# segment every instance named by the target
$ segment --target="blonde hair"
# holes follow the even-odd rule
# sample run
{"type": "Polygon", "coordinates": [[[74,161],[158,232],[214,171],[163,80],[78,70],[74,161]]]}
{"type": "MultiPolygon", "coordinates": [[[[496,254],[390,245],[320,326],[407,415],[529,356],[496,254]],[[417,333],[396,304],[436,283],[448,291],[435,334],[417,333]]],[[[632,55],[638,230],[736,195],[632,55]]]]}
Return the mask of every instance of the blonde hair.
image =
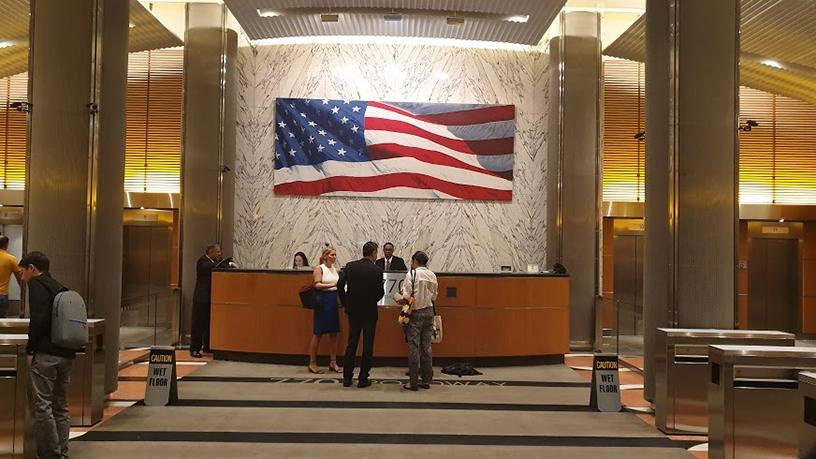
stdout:
{"type": "Polygon", "coordinates": [[[333,251],[336,252],[336,251],[333,247],[329,246],[329,247],[324,248],[320,255],[319,260],[320,264],[325,264],[329,254],[333,251]]]}

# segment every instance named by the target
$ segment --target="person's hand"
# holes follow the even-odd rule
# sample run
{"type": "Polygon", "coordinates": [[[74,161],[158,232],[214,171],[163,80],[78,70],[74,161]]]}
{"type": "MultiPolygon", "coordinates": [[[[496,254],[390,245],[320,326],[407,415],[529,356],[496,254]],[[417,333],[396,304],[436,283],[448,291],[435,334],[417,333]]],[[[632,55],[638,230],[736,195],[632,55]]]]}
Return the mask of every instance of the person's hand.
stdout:
{"type": "Polygon", "coordinates": [[[403,296],[399,293],[394,293],[392,297],[396,303],[401,304],[405,301],[404,300],[403,296]]]}

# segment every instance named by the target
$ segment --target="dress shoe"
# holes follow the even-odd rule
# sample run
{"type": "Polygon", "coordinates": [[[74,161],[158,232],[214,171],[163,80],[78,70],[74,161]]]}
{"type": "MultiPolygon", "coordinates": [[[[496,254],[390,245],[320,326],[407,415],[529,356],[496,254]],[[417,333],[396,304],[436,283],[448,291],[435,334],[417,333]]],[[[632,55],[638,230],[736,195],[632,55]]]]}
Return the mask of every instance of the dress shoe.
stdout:
{"type": "Polygon", "coordinates": [[[409,384],[406,384],[402,386],[403,389],[411,391],[418,391],[418,386],[413,386],[409,384]]]}
{"type": "Polygon", "coordinates": [[[359,380],[357,386],[359,388],[364,388],[368,387],[372,385],[371,381],[368,379],[364,379],[366,380],[359,380]]]}
{"type": "Polygon", "coordinates": [[[343,382],[343,387],[351,387],[352,383],[352,382],[349,378],[348,380],[344,379],[343,382]]]}
{"type": "Polygon", "coordinates": [[[417,386],[423,389],[430,389],[430,384],[420,384],[417,386]]]}
{"type": "Polygon", "coordinates": [[[203,357],[201,352],[199,351],[190,351],[190,355],[195,358],[201,358],[203,357]]]}

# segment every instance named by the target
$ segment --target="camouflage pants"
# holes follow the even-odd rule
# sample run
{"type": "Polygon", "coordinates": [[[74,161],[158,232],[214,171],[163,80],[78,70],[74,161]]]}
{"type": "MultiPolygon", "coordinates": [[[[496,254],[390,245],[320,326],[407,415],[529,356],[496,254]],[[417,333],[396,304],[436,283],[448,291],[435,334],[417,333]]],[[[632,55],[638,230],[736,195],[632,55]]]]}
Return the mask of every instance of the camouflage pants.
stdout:
{"type": "Polygon", "coordinates": [[[409,369],[410,384],[416,387],[419,383],[419,377],[421,372],[421,384],[430,384],[433,376],[431,342],[434,313],[432,307],[425,308],[413,311],[406,331],[408,347],[409,369]]]}

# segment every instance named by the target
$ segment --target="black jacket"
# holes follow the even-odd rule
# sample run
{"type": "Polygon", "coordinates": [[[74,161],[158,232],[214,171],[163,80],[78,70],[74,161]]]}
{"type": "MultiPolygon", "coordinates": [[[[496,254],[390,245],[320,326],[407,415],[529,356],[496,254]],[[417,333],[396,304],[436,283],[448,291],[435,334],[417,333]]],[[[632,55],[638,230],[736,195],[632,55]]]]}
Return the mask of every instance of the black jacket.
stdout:
{"type": "Polygon", "coordinates": [[[347,314],[351,319],[365,321],[378,319],[378,303],[385,293],[383,279],[383,270],[368,259],[364,258],[347,264],[340,274],[337,286],[339,296],[347,314]]]}
{"type": "MultiPolygon", "coordinates": [[[[391,265],[389,271],[408,271],[407,267],[405,263],[404,259],[396,256],[392,256],[391,265]]],[[[377,266],[384,270],[385,268],[385,258],[381,258],[376,261],[377,266]]]]}
{"type": "Polygon", "coordinates": [[[194,291],[193,300],[195,302],[209,303],[211,300],[211,291],[212,271],[214,268],[223,266],[223,263],[219,266],[219,260],[211,260],[206,255],[202,255],[197,261],[196,270],[196,282],[194,291]]]}
{"type": "Polygon", "coordinates": [[[43,274],[30,280],[27,284],[30,314],[30,319],[27,349],[28,354],[41,353],[70,358],[74,357],[75,351],[55,346],[51,341],[51,328],[54,299],[58,293],[67,290],[47,273],[43,274]]]}

